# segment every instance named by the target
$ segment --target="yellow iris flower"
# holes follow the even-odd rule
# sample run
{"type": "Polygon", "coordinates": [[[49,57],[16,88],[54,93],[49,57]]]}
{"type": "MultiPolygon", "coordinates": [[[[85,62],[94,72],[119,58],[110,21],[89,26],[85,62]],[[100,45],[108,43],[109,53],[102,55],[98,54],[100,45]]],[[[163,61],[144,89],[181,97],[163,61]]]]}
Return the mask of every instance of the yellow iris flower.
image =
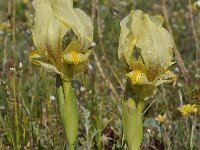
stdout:
{"type": "MultiPolygon", "coordinates": [[[[33,0],[33,6],[35,10],[34,21],[35,23],[32,29],[33,40],[37,50],[31,51],[29,58],[32,62],[43,67],[47,71],[56,73],[60,75],[62,79],[69,80],[79,73],[83,71],[86,65],[86,63],[91,52],[88,48],[89,48],[93,40],[93,28],[91,20],[83,11],[77,8],[73,8],[73,0],[33,0]],[[72,31],[74,34],[74,36],[70,43],[66,46],[63,43],[63,36],[72,31]]],[[[68,41],[71,38],[67,37],[68,41]]]]}
{"type": "Polygon", "coordinates": [[[166,29],[162,28],[162,22],[156,17],[149,16],[140,10],[136,10],[131,12],[128,16],[123,19],[121,23],[121,31],[118,50],[118,56],[120,60],[126,68],[128,73],[126,74],[132,86],[133,91],[142,99],[147,99],[152,96],[157,92],[157,86],[163,83],[167,83],[171,82],[176,78],[175,74],[167,69],[173,64],[172,59],[173,57],[172,50],[174,43],[172,38],[166,29]]]}

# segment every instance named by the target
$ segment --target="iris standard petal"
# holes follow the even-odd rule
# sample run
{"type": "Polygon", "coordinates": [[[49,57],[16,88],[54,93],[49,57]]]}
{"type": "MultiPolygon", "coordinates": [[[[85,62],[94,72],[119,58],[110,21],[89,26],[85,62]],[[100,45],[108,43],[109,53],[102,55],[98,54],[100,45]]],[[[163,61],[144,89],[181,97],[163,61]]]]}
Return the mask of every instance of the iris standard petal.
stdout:
{"type": "Polygon", "coordinates": [[[137,11],[132,11],[128,16],[123,19],[120,25],[121,25],[121,31],[119,43],[118,54],[120,60],[123,61],[125,60],[128,64],[130,67],[130,63],[137,61],[138,58],[133,55],[134,51],[139,48],[141,55],[141,56],[147,68],[155,70],[159,67],[166,69],[171,65],[172,56],[173,40],[168,31],[164,29],[161,25],[162,25],[161,21],[154,17],[150,17],[146,14],[145,14],[140,10],[135,10],[137,11]]]}
{"type": "Polygon", "coordinates": [[[64,25],[71,28],[77,36],[79,41],[79,43],[80,41],[83,49],[84,49],[88,48],[91,44],[93,39],[93,28],[91,20],[82,10],[73,8],[73,5],[71,5],[72,1],[68,0],[69,1],[63,0],[56,1],[54,0],[50,0],[53,11],[55,15],[63,24],[64,25]]]}
{"type": "Polygon", "coordinates": [[[62,39],[63,37],[69,29],[69,27],[65,26],[57,20],[53,13],[52,8],[49,2],[49,0],[34,0],[33,2],[33,6],[35,10],[35,14],[34,21],[35,23],[32,29],[32,32],[34,43],[37,49],[40,49],[41,51],[45,51],[47,52],[49,57],[53,62],[57,63],[56,61],[61,59],[59,59],[62,49],[63,49],[62,44],[62,39]]]}
{"type": "Polygon", "coordinates": [[[120,61],[125,61],[124,54],[125,49],[126,41],[129,40],[127,37],[131,30],[130,27],[130,25],[128,25],[129,17],[131,16],[128,16],[124,18],[120,23],[121,29],[119,41],[118,53],[118,57],[120,61]]]}
{"type": "Polygon", "coordinates": [[[166,69],[171,65],[172,57],[173,40],[168,31],[166,30],[160,25],[156,22],[153,21],[155,20],[150,19],[148,15],[139,10],[136,11],[131,13],[133,18],[132,21],[132,33],[134,38],[135,36],[136,40],[136,46],[141,49],[141,54],[145,64],[147,68],[155,69],[159,67],[166,69]]]}

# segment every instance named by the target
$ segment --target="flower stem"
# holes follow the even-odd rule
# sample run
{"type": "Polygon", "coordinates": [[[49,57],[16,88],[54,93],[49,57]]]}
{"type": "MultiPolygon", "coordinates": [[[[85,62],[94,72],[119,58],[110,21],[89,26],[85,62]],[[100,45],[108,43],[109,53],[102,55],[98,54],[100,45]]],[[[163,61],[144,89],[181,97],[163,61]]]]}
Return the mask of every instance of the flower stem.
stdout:
{"type": "Polygon", "coordinates": [[[57,89],[58,101],[59,109],[61,117],[62,122],[64,126],[67,139],[69,144],[69,148],[70,150],[74,150],[74,144],[75,144],[78,132],[78,110],[76,98],[70,81],[62,80],[58,75],[57,77],[57,89]]]}
{"type": "Polygon", "coordinates": [[[125,139],[129,150],[139,150],[142,142],[143,132],[143,118],[144,100],[140,98],[139,98],[137,94],[133,92],[131,85],[128,83],[127,83],[124,97],[124,101],[122,103],[122,118],[124,134],[125,139]]]}
{"type": "Polygon", "coordinates": [[[140,100],[137,104],[136,101],[132,99],[128,99],[128,100],[123,102],[122,106],[122,110],[123,116],[122,115],[123,123],[124,133],[127,145],[128,145],[129,149],[130,150],[139,150],[142,142],[143,132],[143,119],[142,114],[144,106],[144,100],[140,100]]]}
{"type": "Polygon", "coordinates": [[[74,150],[74,148],[75,150],[74,145],[69,145],[69,150],[74,150]]]}

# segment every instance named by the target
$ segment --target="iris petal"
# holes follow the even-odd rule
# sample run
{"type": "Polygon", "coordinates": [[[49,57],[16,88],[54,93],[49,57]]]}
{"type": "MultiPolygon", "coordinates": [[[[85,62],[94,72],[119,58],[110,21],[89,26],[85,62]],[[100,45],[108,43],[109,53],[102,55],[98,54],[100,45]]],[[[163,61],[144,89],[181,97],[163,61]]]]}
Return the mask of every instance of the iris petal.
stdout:
{"type": "Polygon", "coordinates": [[[121,23],[121,31],[119,43],[118,54],[120,60],[122,61],[126,61],[130,67],[130,63],[136,61],[137,59],[132,55],[135,47],[140,49],[141,51],[141,56],[147,68],[156,70],[158,67],[162,67],[163,69],[167,69],[171,64],[172,56],[173,40],[168,31],[163,28],[156,17],[154,20],[152,16],[151,18],[146,14],[145,14],[140,10],[135,10],[137,11],[132,11],[121,23]]]}
{"type": "Polygon", "coordinates": [[[83,62],[87,62],[88,58],[91,53],[89,52],[88,52],[84,54],[81,53],[74,50],[75,51],[72,51],[68,53],[66,53],[63,57],[66,62],[66,63],[73,64],[78,64],[83,62]]]}
{"type": "Polygon", "coordinates": [[[170,71],[166,71],[166,72],[157,77],[154,81],[154,84],[157,86],[164,83],[169,83],[175,80],[176,79],[176,75],[172,72],[170,71]]]}
{"type": "Polygon", "coordinates": [[[60,73],[57,69],[47,58],[48,57],[46,57],[42,54],[40,50],[35,50],[31,51],[29,58],[29,60],[37,65],[40,65],[43,69],[47,71],[47,72],[56,73],[60,74],[60,73]]]}
{"type": "Polygon", "coordinates": [[[35,23],[32,29],[32,31],[34,43],[37,49],[44,50],[48,50],[48,51],[52,50],[53,51],[62,49],[62,38],[69,29],[69,27],[63,25],[58,21],[54,15],[50,4],[48,0],[34,0],[33,2],[33,6],[35,10],[34,21],[35,23]]]}
{"type": "Polygon", "coordinates": [[[57,1],[53,0],[50,0],[53,11],[56,17],[66,26],[70,27],[74,32],[77,36],[80,43],[81,41],[82,48],[84,49],[88,48],[91,44],[93,39],[93,28],[91,19],[81,10],[79,9],[74,9],[72,4],[71,6],[71,4],[70,0],[66,1],[67,0],[61,0],[57,1]],[[63,7],[64,6],[66,7],[63,7]]]}

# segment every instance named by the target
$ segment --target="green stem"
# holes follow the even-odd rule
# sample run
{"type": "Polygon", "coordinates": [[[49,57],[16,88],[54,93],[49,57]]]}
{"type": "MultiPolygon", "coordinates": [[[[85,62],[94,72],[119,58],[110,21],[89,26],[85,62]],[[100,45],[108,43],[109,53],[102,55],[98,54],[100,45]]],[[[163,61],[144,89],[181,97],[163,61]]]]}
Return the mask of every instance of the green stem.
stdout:
{"type": "Polygon", "coordinates": [[[123,102],[122,107],[122,112],[123,114],[122,119],[123,121],[124,133],[127,144],[129,148],[129,150],[139,150],[142,142],[143,132],[143,117],[142,113],[144,108],[144,100],[140,100],[136,101],[130,98],[128,100],[123,102]]]}
{"type": "Polygon", "coordinates": [[[62,80],[58,75],[57,80],[57,89],[58,101],[59,109],[61,117],[62,122],[64,126],[67,139],[69,144],[69,148],[70,150],[74,150],[74,144],[75,144],[78,133],[78,112],[77,101],[70,81],[62,80]]]}
{"type": "Polygon", "coordinates": [[[11,82],[12,96],[12,100],[14,101],[13,105],[14,103],[14,127],[15,131],[14,132],[15,136],[15,140],[16,146],[13,148],[16,150],[20,150],[20,136],[19,121],[19,109],[18,105],[19,106],[16,96],[16,76],[13,70],[11,77],[11,82]]]}
{"type": "Polygon", "coordinates": [[[74,148],[75,150],[74,145],[69,145],[69,150],[74,150],[74,148]]]}
{"type": "Polygon", "coordinates": [[[192,150],[194,146],[194,132],[196,124],[196,113],[194,118],[192,117],[191,121],[192,119],[192,126],[190,138],[190,149],[192,150]]]}

